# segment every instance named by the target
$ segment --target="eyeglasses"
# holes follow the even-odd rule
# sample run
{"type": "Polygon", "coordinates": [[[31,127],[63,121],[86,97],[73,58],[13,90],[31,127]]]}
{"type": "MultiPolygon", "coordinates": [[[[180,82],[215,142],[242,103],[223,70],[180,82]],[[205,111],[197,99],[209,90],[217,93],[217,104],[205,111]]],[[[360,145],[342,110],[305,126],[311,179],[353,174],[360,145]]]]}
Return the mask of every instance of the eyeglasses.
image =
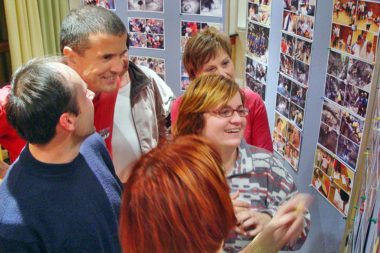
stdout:
{"type": "Polygon", "coordinates": [[[211,111],[210,112],[215,114],[219,116],[225,118],[230,117],[235,113],[233,112],[237,112],[240,117],[246,117],[249,113],[249,109],[242,106],[236,109],[232,109],[231,107],[224,107],[219,110],[211,111]]]}

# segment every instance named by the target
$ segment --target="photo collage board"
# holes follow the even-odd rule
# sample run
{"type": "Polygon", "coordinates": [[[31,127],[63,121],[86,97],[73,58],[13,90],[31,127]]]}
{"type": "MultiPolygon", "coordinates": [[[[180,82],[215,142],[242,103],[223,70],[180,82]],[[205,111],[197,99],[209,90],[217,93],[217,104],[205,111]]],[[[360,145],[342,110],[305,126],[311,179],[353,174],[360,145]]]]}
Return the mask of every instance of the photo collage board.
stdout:
{"type": "Polygon", "coordinates": [[[212,17],[221,18],[223,17],[223,0],[215,0],[211,1],[207,0],[181,0],[181,17],[183,18],[180,25],[181,29],[180,34],[180,48],[181,52],[180,69],[180,87],[181,91],[185,91],[190,82],[189,76],[184,67],[182,63],[182,55],[186,44],[189,39],[194,36],[199,32],[209,27],[213,27],[222,32],[223,30],[223,26],[222,22],[218,23],[216,22],[212,22],[198,21],[194,20],[194,17],[208,16],[212,17]]]}
{"type": "Polygon", "coordinates": [[[280,64],[279,77],[277,85],[277,90],[273,139],[274,150],[296,171],[298,170],[300,151],[305,113],[305,109],[307,94],[309,83],[309,73],[311,60],[315,15],[317,0],[283,0],[282,35],[280,49],[280,64]]]}
{"type": "Polygon", "coordinates": [[[266,84],[267,72],[268,56],[269,36],[271,17],[271,6],[272,0],[248,0],[247,13],[247,19],[248,23],[247,28],[247,49],[245,63],[245,80],[246,86],[261,96],[263,100],[265,100],[266,84]]]}
{"type": "Polygon", "coordinates": [[[364,123],[367,116],[367,107],[372,83],[379,32],[380,18],[380,2],[371,0],[334,0],[333,5],[331,32],[324,97],[318,141],[316,150],[312,180],[312,184],[342,215],[347,216],[351,194],[364,127],[364,123]]]}

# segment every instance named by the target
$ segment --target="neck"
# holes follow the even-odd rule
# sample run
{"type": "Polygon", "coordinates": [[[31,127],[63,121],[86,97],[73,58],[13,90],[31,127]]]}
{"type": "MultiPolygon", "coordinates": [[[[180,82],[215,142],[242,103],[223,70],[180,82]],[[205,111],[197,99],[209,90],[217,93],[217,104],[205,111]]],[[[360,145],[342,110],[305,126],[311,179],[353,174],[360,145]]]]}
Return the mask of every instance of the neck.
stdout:
{"type": "Polygon", "coordinates": [[[220,149],[219,152],[221,156],[223,164],[226,174],[227,174],[232,170],[237,159],[237,148],[227,148],[223,149],[220,149]]]}
{"type": "Polygon", "coordinates": [[[80,146],[82,142],[78,140],[74,140],[68,136],[65,138],[54,137],[49,143],[45,144],[29,144],[29,149],[34,158],[39,161],[44,163],[55,164],[61,164],[68,163],[74,160],[79,153],[80,146]]]}

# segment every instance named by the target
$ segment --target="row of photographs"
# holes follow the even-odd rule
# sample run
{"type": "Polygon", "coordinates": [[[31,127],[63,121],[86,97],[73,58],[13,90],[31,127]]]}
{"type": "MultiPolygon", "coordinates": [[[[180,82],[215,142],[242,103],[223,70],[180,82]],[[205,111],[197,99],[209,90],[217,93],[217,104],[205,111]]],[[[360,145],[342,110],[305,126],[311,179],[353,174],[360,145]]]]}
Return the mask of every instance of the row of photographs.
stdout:
{"type": "Polygon", "coordinates": [[[313,39],[314,27],[314,19],[316,19],[312,16],[302,15],[298,15],[297,13],[288,11],[284,11],[283,14],[283,20],[282,29],[284,32],[302,37],[306,39],[312,40],[313,39]]]}
{"type": "Polygon", "coordinates": [[[249,0],[248,3],[248,9],[247,7],[248,13],[248,20],[252,22],[256,22],[260,24],[268,27],[270,26],[271,18],[271,5],[264,4],[257,1],[249,0]]]}
{"type": "Polygon", "coordinates": [[[297,60],[296,60],[292,57],[281,53],[280,58],[280,72],[289,77],[292,78],[301,84],[305,86],[308,86],[309,76],[309,65],[301,61],[297,60]]]}
{"type": "Polygon", "coordinates": [[[286,118],[279,114],[275,112],[275,127],[273,133],[273,147],[276,152],[296,171],[298,171],[298,166],[300,150],[301,140],[301,131],[290,122],[286,118]]]}
{"type": "Polygon", "coordinates": [[[304,120],[304,116],[305,110],[297,105],[296,103],[292,102],[292,100],[277,93],[275,110],[279,113],[285,117],[291,122],[296,125],[299,129],[303,129],[304,120]]]}
{"type": "Polygon", "coordinates": [[[137,48],[145,48],[158,49],[162,50],[165,49],[164,20],[162,19],[144,18],[128,17],[128,26],[130,38],[129,39],[129,46],[137,48]]]}
{"type": "Polygon", "coordinates": [[[143,56],[131,55],[129,57],[130,61],[131,61],[137,65],[144,66],[149,68],[154,71],[164,80],[165,80],[165,59],[161,58],[156,58],[147,56],[143,56]]]}
{"type": "Polygon", "coordinates": [[[261,63],[256,61],[253,59],[247,56],[246,57],[246,69],[245,67],[246,74],[250,76],[254,79],[263,84],[266,84],[267,72],[267,66],[261,63]]]}
{"type": "Polygon", "coordinates": [[[302,14],[302,15],[315,16],[316,0],[283,0],[283,5],[284,9],[292,12],[296,12],[302,14]]]}
{"type": "Polygon", "coordinates": [[[347,216],[351,196],[355,173],[348,167],[343,163],[334,157],[329,151],[325,149],[321,146],[317,144],[314,160],[314,167],[312,177],[312,186],[334,206],[342,215],[347,216]]]}
{"type": "Polygon", "coordinates": [[[330,43],[330,47],[338,51],[353,55],[354,57],[370,63],[374,64],[376,60],[376,54],[378,38],[378,34],[371,33],[367,31],[358,29],[354,30],[350,27],[342,25],[336,24],[332,24],[332,27],[330,43]]]}
{"type": "Polygon", "coordinates": [[[358,0],[334,0],[333,8],[333,14],[332,18],[334,23],[346,26],[350,26],[354,29],[365,30],[373,33],[377,35],[379,31],[380,19],[380,2],[376,1],[358,0]]]}
{"type": "Polygon", "coordinates": [[[201,15],[208,16],[222,17],[223,5],[223,1],[221,0],[181,0],[181,14],[201,15]]]}

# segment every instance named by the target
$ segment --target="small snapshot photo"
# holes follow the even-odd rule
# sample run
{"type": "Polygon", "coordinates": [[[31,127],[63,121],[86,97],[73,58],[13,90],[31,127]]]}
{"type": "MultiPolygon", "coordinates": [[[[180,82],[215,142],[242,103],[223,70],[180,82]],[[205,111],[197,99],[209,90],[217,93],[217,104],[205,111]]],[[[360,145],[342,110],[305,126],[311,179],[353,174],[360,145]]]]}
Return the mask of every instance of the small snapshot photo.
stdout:
{"type": "Polygon", "coordinates": [[[257,61],[256,70],[256,79],[260,82],[264,84],[266,83],[267,71],[267,66],[258,62],[257,61]]]}
{"type": "Polygon", "coordinates": [[[134,32],[145,33],[146,23],[146,19],[140,18],[129,18],[128,20],[129,26],[129,30],[130,32],[134,32]]]}
{"type": "Polygon", "coordinates": [[[116,0],[84,0],[84,5],[94,5],[98,6],[111,10],[116,10],[115,1],[116,0]]]}
{"type": "Polygon", "coordinates": [[[182,61],[180,63],[181,82],[180,87],[182,91],[185,91],[187,87],[190,83],[189,75],[188,74],[183,66],[182,61]]]}
{"type": "Polygon", "coordinates": [[[341,135],[340,135],[338,140],[337,155],[337,156],[349,166],[353,169],[355,170],[356,166],[357,159],[359,151],[359,146],[354,143],[348,139],[341,135]]]}
{"type": "Polygon", "coordinates": [[[146,11],[155,12],[163,12],[164,10],[164,0],[145,0],[145,9],[146,11]]]}
{"type": "Polygon", "coordinates": [[[325,100],[323,104],[323,106],[321,120],[324,123],[335,130],[335,131],[339,131],[341,120],[341,111],[339,107],[335,104],[327,100],[325,100]]]}
{"type": "Polygon", "coordinates": [[[288,33],[292,34],[296,34],[297,30],[297,24],[298,16],[295,12],[285,11],[283,13],[283,19],[282,30],[288,33]]]}
{"type": "Polygon", "coordinates": [[[357,7],[357,0],[334,0],[333,3],[333,23],[336,23],[341,24],[346,26],[350,26],[354,25],[356,19],[357,7]]]}
{"type": "Polygon", "coordinates": [[[353,36],[353,32],[352,28],[347,26],[336,24],[332,24],[332,27],[330,41],[330,47],[343,52],[351,53],[351,49],[353,36]]]}
{"type": "Polygon", "coordinates": [[[253,91],[259,94],[264,101],[265,101],[266,85],[262,83],[261,83],[257,80],[248,75],[246,75],[246,83],[247,87],[248,87],[253,91]]]}
{"type": "Polygon", "coordinates": [[[290,103],[290,109],[289,120],[293,123],[299,128],[301,129],[303,128],[304,114],[304,110],[293,103],[290,103]]]}
{"type": "Polygon", "coordinates": [[[155,34],[164,34],[164,20],[162,19],[146,19],[146,27],[145,29],[146,33],[155,34]]]}
{"type": "Polygon", "coordinates": [[[295,37],[284,33],[282,34],[281,45],[281,53],[292,57],[293,56],[294,56],[295,47],[296,43],[295,42],[295,37]]]}
{"type": "Polygon", "coordinates": [[[294,71],[294,60],[292,57],[282,54],[280,56],[280,72],[290,77],[293,77],[294,71]]]}
{"type": "Polygon", "coordinates": [[[298,11],[298,8],[299,0],[283,0],[283,5],[285,10],[288,10],[294,12],[298,11]]]}
{"type": "Polygon", "coordinates": [[[333,178],[333,182],[348,193],[350,194],[351,193],[354,179],[354,171],[349,168],[345,165],[337,160],[336,160],[334,164],[334,169],[332,177],[333,178]]]}
{"type": "Polygon", "coordinates": [[[301,14],[304,15],[313,16],[315,15],[316,1],[317,0],[299,0],[299,9],[301,14]]]}
{"type": "Polygon", "coordinates": [[[278,94],[277,93],[276,106],[276,111],[278,112],[287,118],[289,118],[290,103],[287,98],[282,96],[278,94]]]}
{"type": "Polygon", "coordinates": [[[132,42],[134,47],[140,47],[156,49],[164,49],[164,37],[165,39],[164,32],[164,19],[150,19],[136,18],[130,17],[132,18],[128,18],[129,28],[131,34],[135,33],[134,38],[140,37],[141,38],[145,37],[145,41],[141,44],[142,43],[135,43],[130,40],[130,47],[132,42]]]}
{"type": "Polygon", "coordinates": [[[287,128],[288,122],[283,116],[278,113],[275,112],[275,123],[274,132],[275,132],[281,136],[285,138],[287,137],[287,128]]]}
{"type": "Polygon", "coordinates": [[[309,65],[297,60],[295,60],[294,65],[294,79],[303,84],[304,85],[308,85],[309,69],[309,65]]]}
{"type": "Polygon", "coordinates": [[[300,61],[301,61],[306,64],[310,65],[311,57],[311,49],[312,43],[309,42],[298,38],[296,41],[295,54],[295,58],[300,61]]]}
{"type": "Polygon", "coordinates": [[[147,37],[147,48],[158,49],[163,49],[165,48],[164,43],[164,35],[156,34],[148,34],[147,37]]]}
{"type": "Polygon", "coordinates": [[[306,88],[294,82],[292,82],[291,91],[291,101],[302,108],[305,108],[305,106],[307,90],[306,88]]]}
{"type": "Polygon", "coordinates": [[[264,62],[262,63],[267,63],[268,55],[269,32],[269,28],[258,25],[251,22],[249,22],[248,25],[247,39],[248,49],[251,54],[259,61],[264,62]]]}
{"type": "Polygon", "coordinates": [[[284,157],[285,159],[291,166],[295,171],[298,171],[299,153],[299,150],[295,149],[294,145],[293,147],[289,142],[285,145],[284,157]]]}
{"type": "Polygon", "coordinates": [[[255,78],[256,78],[256,72],[257,62],[255,61],[251,58],[246,56],[246,74],[247,74],[252,77],[255,78]]]}
{"type": "Polygon", "coordinates": [[[131,61],[137,65],[147,67],[154,71],[164,80],[165,80],[165,59],[160,58],[156,58],[143,56],[136,56],[130,55],[129,58],[131,61]]]}
{"type": "Polygon", "coordinates": [[[378,34],[379,33],[380,17],[380,4],[379,2],[371,1],[359,1],[358,6],[357,18],[356,22],[358,29],[363,30],[369,31],[373,33],[378,34]]]}
{"type": "Polygon", "coordinates": [[[344,216],[347,216],[349,204],[350,202],[350,194],[349,194],[341,188],[335,184],[333,183],[332,182],[329,200],[344,216]]]}
{"type": "Polygon", "coordinates": [[[347,111],[343,111],[342,113],[342,117],[340,130],[340,134],[344,136],[352,141],[356,144],[360,146],[361,141],[363,133],[364,125],[364,121],[360,119],[356,116],[352,114],[347,111]]]}
{"type": "Polygon", "coordinates": [[[205,22],[201,23],[193,21],[181,21],[181,51],[182,53],[184,49],[187,42],[191,37],[196,35],[199,31],[201,31],[210,27],[214,27],[215,28],[219,31],[223,31],[223,27],[221,23],[215,23],[205,22]]]}
{"type": "Polygon", "coordinates": [[[318,168],[314,168],[313,172],[312,183],[313,187],[321,194],[326,198],[328,197],[328,194],[330,190],[330,186],[331,184],[329,176],[323,172],[319,169],[318,168]]]}
{"type": "Polygon", "coordinates": [[[209,16],[222,17],[222,11],[223,7],[222,4],[222,0],[201,0],[200,3],[201,3],[201,7],[200,14],[202,15],[209,16]]]}
{"type": "Polygon", "coordinates": [[[200,4],[200,0],[181,0],[181,13],[184,14],[200,14],[200,8],[201,8],[200,4]]]}
{"type": "Polygon", "coordinates": [[[279,134],[275,132],[274,131],[273,138],[273,146],[274,150],[280,154],[282,156],[284,156],[285,151],[285,147],[286,143],[285,138],[279,134]]]}
{"type": "Polygon", "coordinates": [[[277,89],[277,93],[278,93],[287,98],[290,98],[292,83],[292,81],[284,76],[280,74],[279,76],[277,89]]]}
{"type": "Polygon", "coordinates": [[[345,96],[346,85],[345,85],[344,81],[342,81],[332,76],[328,75],[326,77],[325,96],[329,99],[333,101],[338,104],[343,106],[343,100],[345,96]]]}
{"type": "Polygon", "coordinates": [[[341,80],[345,80],[347,77],[347,73],[349,61],[349,56],[330,50],[329,56],[328,60],[327,73],[341,80]]]}
{"type": "Polygon", "coordinates": [[[353,59],[351,58],[349,62],[349,66],[348,70],[347,81],[348,84],[356,86],[368,92],[370,91],[374,66],[368,63],[359,60],[353,59]]]}
{"type": "Polygon", "coordinates": [[[361,30],[357,30],[353,32],[353,42],[351,48],[351,54],[354,56],[372,64],[375,62],[376,48],[378,40],[378,36],[372,33],[365,31],[361,30]]]}
{"type": "Polygon", "coordinates": [[[287,137],[288,141],[294,148],[298,150],[300,149],[301,139],[301,133],[299,129],[292,124],[288,124],[287,133],[287,137]]]}
{"type": "Polygon", "coordinates": [[[314,23],[314,17],[310,16],[300,15],[297,20],[297,25],[296,34],[303,37],[311,40],[313,39],[314,23]]]}
{"type": "Polygon", "coordinates": [[[338,138],[338,134],[334,129],[323,123],[320,124],[320,129],[318,141],[321,145],[335,154],[336,153],[336,149],[338,138]]]}
{"type": "Polygon", "coordinates": [[[139,48],[146,48],[147,46],[147,38],[146,34],[143,33],[131,32],[128,34],[130,35],[129,42],[130,47],[139,48]]]}
{"type": "Polygon", "coordinates": [[[269,26],[270,24],[270,20],[271,8],[269,5],[265,5],[259,4],[259,2],[253,3],[255,2],[248,2],[248,19],[251,21],[259,23],[265,25],[269,26]]]}
{"type": "Polygon", "coordinates": [[[369,93],[356,87],[351,85],[347,85],[346,90],[346,94],[344,104],[344,106],[356,114],[364,118],[365,118],[366,114],[368,101],[369,93]]]}
{"type": "Polygon", "coordinates": [[[314,166],[324,172],[326,175],[331,176],[333,175],[333,173],[335,161],[334,157],[327,151],[320,146],[318,144],[317,147],[314,159],[314,166]]]}

